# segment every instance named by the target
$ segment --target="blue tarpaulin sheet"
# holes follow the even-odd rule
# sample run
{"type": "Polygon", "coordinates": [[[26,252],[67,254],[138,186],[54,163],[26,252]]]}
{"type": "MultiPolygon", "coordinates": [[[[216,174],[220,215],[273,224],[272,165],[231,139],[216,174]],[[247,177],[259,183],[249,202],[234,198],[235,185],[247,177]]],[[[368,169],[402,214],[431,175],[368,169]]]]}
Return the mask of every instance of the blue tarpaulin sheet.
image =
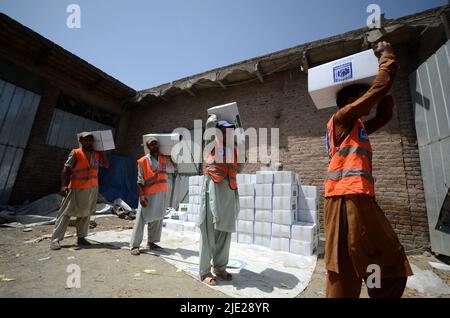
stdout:
{"type": "Polygon", "coordinates": [[[109,169],[101,168],[99,172],[99,191],[101,195],[111,202],[119,198],[126,202],[131,208],[138,208],[138,199],[136,161],[131,158],[109,154],[110,165],[109,169]]]}

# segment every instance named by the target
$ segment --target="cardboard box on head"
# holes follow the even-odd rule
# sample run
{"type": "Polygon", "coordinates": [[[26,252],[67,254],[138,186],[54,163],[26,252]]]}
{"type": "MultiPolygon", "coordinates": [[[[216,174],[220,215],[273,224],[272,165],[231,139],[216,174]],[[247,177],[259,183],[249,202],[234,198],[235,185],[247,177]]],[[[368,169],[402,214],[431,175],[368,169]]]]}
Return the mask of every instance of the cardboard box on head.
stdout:
{"type": "MultiPolygon", "coordinates": [[[[91,132],[94,138],[93,149],[96,151],[104,151],[111,150],[115,149],[114,139],[113,138],[112,131],[110,130],[106,130],[104,131],[93,131],[91,132]]],[[[77,133],[77,141],[79,145],[79,147],[81,147],[81,143],[79,142],[79,138],[81,133],[77,133]]]]}
{"type": "Polygon", "coordinates": [[[151,137],[155,137],[158,141],[159,147],[159,152],[164,155],[169,156],[171,155],[172,149],[181,139],[181,138],[180,134],[145,134],[147,135],[143,135],[143,145],[145,154],[148,154],[149,151],[146,145],[147,140],[151,137]]]}
{"type": "Polygon", "coordinates": [[[216,115],[218,120],[225,120],[233,124],[238,128],[243,128],[242,125],[237,104],[236,102],[226,104],[217,106],[210,108],[207,110],[208,114],[208,116],[214,114],[216,115]]]}
{"type": "Polygon", "coordinates": [[[352,84],[361,83],[371,85],[378,72],[379,66],[378,60],[372,49],[358,53],[312,68],[308,69],[308,91],[317,108],[320,109],[336,106],[336,93],[343,88],[352,84]]]}

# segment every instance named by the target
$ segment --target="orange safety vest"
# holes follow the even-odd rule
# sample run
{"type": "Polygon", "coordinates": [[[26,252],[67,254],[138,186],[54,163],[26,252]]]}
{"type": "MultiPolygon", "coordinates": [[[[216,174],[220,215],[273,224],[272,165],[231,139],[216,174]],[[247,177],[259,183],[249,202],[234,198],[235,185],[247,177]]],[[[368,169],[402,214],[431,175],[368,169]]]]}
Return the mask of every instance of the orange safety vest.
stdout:
{"type": "Polygon", "coordinates": [[[98,187],[98,174],[100,162],[101,157],[99,152],[95,151],[93,152],[92,165],[86,155],[81,148],[71,150],[75,153],[76,158],[76,162],[75,166],[71,170],[70,182],[68,187],[71,189],[77,188],[78,189],[82,189],[94,187],[98,187]]]}
{"type": "Polygon", "coordinates": [[[156,174],[153,170],[152,171],[148,156],[144,156],[137,161],[138,165],[142,168],[144,176],[143,192],[145,195],[157,193],[161,191],[166,192],[168,191],[167,170],[167,160],[166,156],[160,155],[159,158],[159,165],[156,174]]]}
{"type": "Polygon", "coordinates": [[[372,148],[363,123],[360,119],[356,121],[351,131],[338,148],[334,144],[334,125],[332,116],[327,125],[327,130],[326,137],[329,160],[329,164],[325,184],[325,197],[337,196],[351,194],[366,194],[371,196],[375,196],[374,185],[374,179],[372,175],[372,148]]]}
{"type": "Polygon", "coordinates": [[[237,190],[237,184],[236,177],[238,168],[237,159],[237,152],[234,148],[232,162],[228,163],[227,161],[225,148],[222,147],[216,139],[216,145],[207,158],[206,163],[206,170],[208,174],[215,183],[220,183],[227,177],[229,186],[232,190],[237,190]],[[215,151],[217,148],[217,156],[215,151]]]}

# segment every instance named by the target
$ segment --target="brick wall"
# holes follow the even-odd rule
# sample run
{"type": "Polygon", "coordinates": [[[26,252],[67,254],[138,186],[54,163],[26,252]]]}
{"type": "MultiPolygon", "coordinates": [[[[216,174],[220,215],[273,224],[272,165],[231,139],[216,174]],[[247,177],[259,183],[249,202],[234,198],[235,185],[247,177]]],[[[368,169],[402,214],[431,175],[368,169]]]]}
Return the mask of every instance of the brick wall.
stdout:
{"type": "MultiPolygon", "coordinates": [[[[206,108],[233,101],[238,103],[242,122],[245,127],[265,128],[278,127],[280,131],[281,160],[285,170],[295,171],[301,176],[303,184],[318,186],[323,196],[323,177],[326,170],[328,161],[326,153],[324,135],[326,124],[335,109],[317,110],[307,92],[307,76],[297,68],[270,76],[263,84],[256,80],[246,85],[230,87],[225,90],[218,87],[200,91],[195,98],[185,93],[175,97],[169,97],[169,102],[161,101],[155,102],[149,106],[138,106],[131,111],[127,136],[128,148],[124,151],[127,155],[137,158],[142,155],[141,138],[144,133],[159,132],[169,132],[178,127],[193,128],[193,119],[206,120],[206,108]]],[[[401,240],[407,246],[421,247],[429,244],[427,221],[424,197],[408,81],[408,66],[407,51],[400,47],[398,54],[402,68],[393,89],[393,95],[396,102],[396,116],[388,125],[371,137],[374,149],[374,175],[376,179],[377,199],[401,240]]],[[[244,171],[252,173],[258,169],[259,165],[247,165],[244,171]]],[[[323,224],[323,200],[320,198],[321,224],[323,224]]]]}
{"type": "Polygon", "coordinates": [[[46,138],[53,114],[53,111],[57,101],[59,90],[52,86],[48,85],[45,90],[42,96],[31,132],[27,147],[26,147],[10,201],[11,204],[21,204],[26,200],[33,201],[41,197],[58,191],[60,186],[60,173],[69,152],[68,150],[57,147],[46,145],[46,138]]]}

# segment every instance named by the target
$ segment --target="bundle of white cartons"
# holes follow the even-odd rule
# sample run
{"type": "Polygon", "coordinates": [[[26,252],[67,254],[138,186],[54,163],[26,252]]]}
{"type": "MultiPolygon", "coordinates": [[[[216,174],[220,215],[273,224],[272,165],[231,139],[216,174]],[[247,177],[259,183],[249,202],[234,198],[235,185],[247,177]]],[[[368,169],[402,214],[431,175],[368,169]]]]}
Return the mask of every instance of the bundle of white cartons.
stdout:
{"type": "MultiPolygon", "coordinates": [[[[198,215],[199,215],[202,192],[203,182],[203,176],[190,176],[189,179],[188,196],[189,194],[189,205],[187,206],[188,210],[188,221],[195,222],[198,215]]],[[[184,204],[180,204],[180,206],[184,206],[184,204]]]]}
{"type": "Polygon", "coordinates": [[[255,214],[254,237],[254,244],[269,247],[271,247],[272,235],[272,215],[273,193],[273,189],[274,173],[271,171],[256,171],[255,198],[255,214]]]}
{"type": "Polygon", "coordinates": [[[254,227],[255,205],[255,184],[251,181],[255,181],[253,175],[249,174],[238,174],[237,177],[240,210],[237,218],[237,222],[236,226],[237,234],[236,236],[237,242],[247,244],[253,244],[254,227]]]}

